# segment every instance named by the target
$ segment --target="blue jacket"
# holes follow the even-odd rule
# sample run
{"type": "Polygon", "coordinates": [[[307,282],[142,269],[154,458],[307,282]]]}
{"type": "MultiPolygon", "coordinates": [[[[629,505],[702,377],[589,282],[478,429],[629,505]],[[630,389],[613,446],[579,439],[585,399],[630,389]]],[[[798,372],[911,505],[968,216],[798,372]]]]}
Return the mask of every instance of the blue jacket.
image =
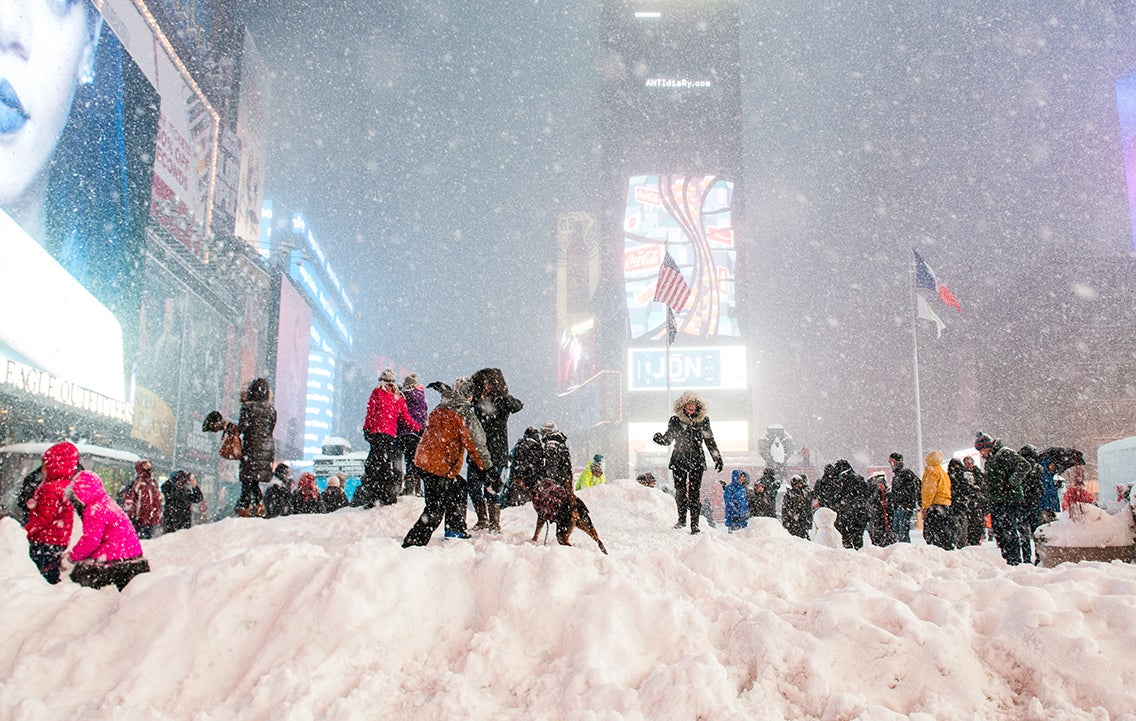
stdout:
{"type": "Polygon", "coordinates": [[[749,516],[749,512],[745,486],[740,480],[740,473],[735,470],[732,482],[724,488],[725,516],[725,522],[728,528],[743,528],[747,526],[747,520],[749,516]]]}

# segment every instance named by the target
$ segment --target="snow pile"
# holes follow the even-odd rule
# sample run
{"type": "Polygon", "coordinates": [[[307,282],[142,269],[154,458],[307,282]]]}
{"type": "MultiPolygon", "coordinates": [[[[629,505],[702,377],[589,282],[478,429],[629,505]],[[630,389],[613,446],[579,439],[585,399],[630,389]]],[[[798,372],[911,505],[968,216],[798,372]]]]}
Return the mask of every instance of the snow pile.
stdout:
{"type": "Polygon", "coordinates": [[[789,537],[773,519],[754,519],[739,533],[707,528],[697,537],[671,528],[675,513],[672,498],[628,480],[581,491],[611,556],[605,556],[579,531],[571,548],[529,543],[536,520],[530,506],[502,512],[503,535],[464,541],[435,540],[426,548],[402,550],[400,541],[421,510],[420,499],[402,499],[395,507],[278,519],[231,519],[143,543],[154,571],[133,581],[122,593],[43,583],[27,558],[22,530],[11,519],[0,520],[0,581],[6,593],[0,624],[0,718],[7,719],[409,719],[887,719],[1136,719],[1136,670],[1131,662],[1136,636],[1136,565],[1084,563],[1051,569],[1006,566],[991,546],[950,552],[919,544],[850,552],[789,537]]]}
{"type": "Polygon", "coordinates": [[[1070,517],[1069,512],[1064,511],[1059,514],[1057,520],[1040,526],[1034,534],[1047,545],[1065,547],[1117,547],[1130,546],[1134,543],[1132,511],[1128,508],[1122,508],[1115,515],[1091,504],[1080,504],[1076,517],[1070,517]]]}

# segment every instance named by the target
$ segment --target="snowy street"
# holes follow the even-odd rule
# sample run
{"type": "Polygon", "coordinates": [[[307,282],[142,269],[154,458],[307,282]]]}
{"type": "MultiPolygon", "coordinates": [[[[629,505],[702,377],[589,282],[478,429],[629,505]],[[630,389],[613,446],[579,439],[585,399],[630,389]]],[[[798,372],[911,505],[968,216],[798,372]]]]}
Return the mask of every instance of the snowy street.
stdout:
{"type": "Polygon", "coordinates": [[[581,491],[611,556],[603,556],[582,532],[573,535],[574,548],[529,543],[535,519],[531,506],[502,511],[503,535],[442,542],[440,530],[426,549],[401,549],[400,542],[421,508],[421,499],[402,498],[395,507],[273,519],[228,519],[143,543],[154,572],[134,579],[123,593],[44,583],[29,560],[23,532],[12,519],[0,519],[0,580],[7,592],[0,630],[0,718],[9,719],[489,719],[1135,719],[1136,565],[1086,563],[1049,569],[1005,566],[992,544],[950,553],[923,544],[838,551],[788,536],[773,519],[754,519],[739,534],[706,527],[700,537],[672,529],[673,499],[627,480],[581,491]]]}

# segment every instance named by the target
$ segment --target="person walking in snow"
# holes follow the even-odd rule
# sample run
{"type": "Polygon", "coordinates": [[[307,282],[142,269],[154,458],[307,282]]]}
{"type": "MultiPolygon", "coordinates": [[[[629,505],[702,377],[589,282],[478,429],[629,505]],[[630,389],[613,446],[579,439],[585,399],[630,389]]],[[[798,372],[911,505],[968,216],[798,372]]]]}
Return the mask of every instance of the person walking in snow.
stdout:
{"type": "Polygon", "coordinates": [[[747,527],[750,513],[749,508],[746,485],[749,478],[747,473],[741,469],[733,469],[731,476],[731,482],[723,485],[723,496],[725,508],[725,523],[729,533],[747,527]]]}
{"type": "Polygon", "coordinates": [[[575,489],[580,490],[584,488],[605,484],[606,480],[604,473],[604,458],[602,454],[595,454],[592,460],[580,474],[576,482],[575,489]]]}
{"type": "Polygon", "coordinates": [[[968,495],[966,532],[965,546],[979,546],[986,534],[986,522],[989,511],[989,502],[986,487],[985,476],[975,463],[974,459],[969,455],[963,457],[962,462],[963,467],[962,478],[969,490],[968,495]]]}
{"type": "Polygon", "coordinates": [[[145,539],[152,539],[161,528],[162,512],[162,492],[157,482],[153,477],[153,466],[151,460],[143,459],[135,462],[135,476],[132,483],[127,486],[122,495],[122,508],[132,522],[139,537],[145,539]]]}
{"type": "Polygon", "coordinates": [[[188,529],[192,526],[192,505],[203,502],[203,495],[192,472],[180,469],[173,470],[168,479],[161,487],[164,498],[162,517],[163,532],[168,533],[188,529]]]}
{"type": "Polygon", "coordinates": [[[863,477],[857,474],[849,462],[843,458],[833,464],[836,479],[835,483],[837,491],[835,527],[839,532],[845,547],[856,550],[863,548],[863,538],[869,517],[867,496],[869,489],[863,477]]]}
{"type": "Polygon", "coordinates": [[[531,425],[525,431],[512,450],[509,480],[509,506],[521,506],[531,501],[531,489],[544,475],[544,456],[540,428],[531,425]]]}
{"type": "Polygon", "coordinates": [[[889,496],[886,476],[881,472],[867,479],[867,501],[869,512],[869,518],[867,530],[873,546],[886,546],[896,542],[896,536],[891,526],[889,496]]]}
{"type": "Polygon", "coordinates": [[[782,504],[782,524],[791,535],[807,539],[812,522],[813,510],[813,495],[809,488],[807,477],[802,474],[792,476],[782,504]]]}
{"type": "Polygon", "coordinates": [[[1019,525],[1023,500],[1023,486],[1030,471],[1030,464],[1011,448],[1005,446],[1001,439],[996,440],[982,431],[976,433],[975,448],[985,461],[986,488],[989,501],[992,529],[996,543],[1003,557],[1009,565],[1018,565],[1023,562],[1022,545],[1019,525]]]}
{"type": "Polygon", "coordinates": [[[356,491],[355,504],[371,509],[376,504],[391,505],[397,502],[397,477],[394,466],[395,442],[399,421],[404,422],[413,432],[421,432],[421,425],[410,416],[405,398],[397,386],[394,370],[388,368],[380,374],[376,388],[371,393],[363,426],[363,433],[371,448],[364,465],[364,477],[360,488],[356,491]]]}
{"type": "Polygon", "coordinates": [[[242,444],[242,455],[239,468],[239,478],[241,486],[241,494],[236,505],[236,515],[244,517],[260,515],[262,500],[260,486],[270,478],[275,457],[275,444],[273,434],[277,418],[269,385],[265,378],[257,378],[252,381],[243,395],[238,424],[242,444]]]}
{"type": "Polygon", "coordinates": [[[508,418],[524,408],[523,402],[511,395],[501,370],[496,368],[485,368],[477,371],[469,378],[473,392],[472,407],[485,433],[487,446],[491,459],[491,466],[483,471],[474,464],[469,464],[467,470],[470,499],[478,518],[474,530],[487,530],[492,533],[500,533],[500,509],[504,500],[503,493],[504,487],[503,474],[509,462],[508,418]]]}
{"type": "Polygon", "coordinates": [[[910,533],[915,510],[920,507],[921,490],[919,477],[905,465],[903,455],[897,451],[889,455],[888,462],[892,470],[892,477],[890,501],[890,511],[892,527],[899,542],[910,543],[910,533]]]}
{"type": "Polygon", "coordinates": [[[776,518],[776,498],[780,485],[772,467],[766,467],[761,475],[753,484],[749,491],[748,504],[749,512],[751,517],[765,517],[776,518]]]}
{"type": "Polygon", "coordinates": [[[705,402],[697,394],[688,391],[682,394],[674,404],[673,413],[669,420],[666,432],[654,434],[653,440],[657,445],[674,445],[669,464],[673,476],[678,519],[673,528],[680,529],[686,526],[688,512],[690,519],[690,534],[698,534],[701,482],[706,467],[703,444],[711,455],[716,473],[722,471],[723,461],[714,438],[705,402]]]}
{"type": "MultiPolygon", "coordinates": [[[[413,461],[421,435],[421,431],[415,431],[405,422],[400,419],[398,423],[397,440],[402,454],[404,471],[402,495],[422,496],[421,482],[413,461]]],[[[420,383],[417,374],[410,374],[403,379],[402,392],[405,397],[408,413],[420,427],[424,427],[428,414],[428,407],[425,395],[425,387],[420,383]]]]}
{"type": "Polygon", "coordinates": [[[72,492],[84,508],[82,515],[82,536],[67,557],[74,566],[70,575],[71,580],[86,587],[99,588],[113,584],[121,591],[134,577],[150,570],[132,523],[126,514],[108,494],[99,476],[89,471],[81,471],[72,483],[72,492]]]}
{"type": "Polygon", "coordinates": [[[51,584],[59,583],[62,558],[70,541],[75,511],[66,496],[67,488],[75,474],[80,470],[80,456],[77,446],[69,442],[63,442],[52,445],[44,452],[43,460],[44,479],[28,502],[29,518],[24,526],[29,544],[29,555],[44,578],[51,584]]]}
{"type": "Polygon", "coordinates": [[[924,533],[927,543],[950,551],[953,546],[953,527],[951,521],[951,485],[949,476],[943,466],[943,455],[941,451],[932,451],[926,455],[924,472],[921,482],[921,502],[924,514],[924,533]]]}
{"type": "Polygon", "coordinates": [[[449,529],[451,525],[450,517],[461,517],[461,531],[447,530],[446,537],[470,538],[464,527],[467,486],[459,474],[467,455],[478,468],[486,469],[490,464],[490,457],[483,444],[479,450],[465,417],[469,404],[465,379],[457,379],[452,387],[433,383],[428,386],[441,392],[442,400],[429,415],[414,460],[423,483],[425,503],[423,512],[404,538],[402,548],[427,545],[434,531],[445,521],[449,529]]]}

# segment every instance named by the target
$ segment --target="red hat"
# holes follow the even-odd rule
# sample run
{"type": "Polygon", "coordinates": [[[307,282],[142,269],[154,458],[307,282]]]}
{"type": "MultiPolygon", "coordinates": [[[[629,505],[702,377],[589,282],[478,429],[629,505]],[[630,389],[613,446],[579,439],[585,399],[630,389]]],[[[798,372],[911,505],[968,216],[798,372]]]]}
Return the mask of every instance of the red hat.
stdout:
{"type": "Polygon", "coordinates": [[[73,475],[79,463],[80,456],[78,448],[72,442],[61,442],[50,447],[44,452],[43,459],[44,472],[47,480],[55,480],[69,478],[73,475]]]}

